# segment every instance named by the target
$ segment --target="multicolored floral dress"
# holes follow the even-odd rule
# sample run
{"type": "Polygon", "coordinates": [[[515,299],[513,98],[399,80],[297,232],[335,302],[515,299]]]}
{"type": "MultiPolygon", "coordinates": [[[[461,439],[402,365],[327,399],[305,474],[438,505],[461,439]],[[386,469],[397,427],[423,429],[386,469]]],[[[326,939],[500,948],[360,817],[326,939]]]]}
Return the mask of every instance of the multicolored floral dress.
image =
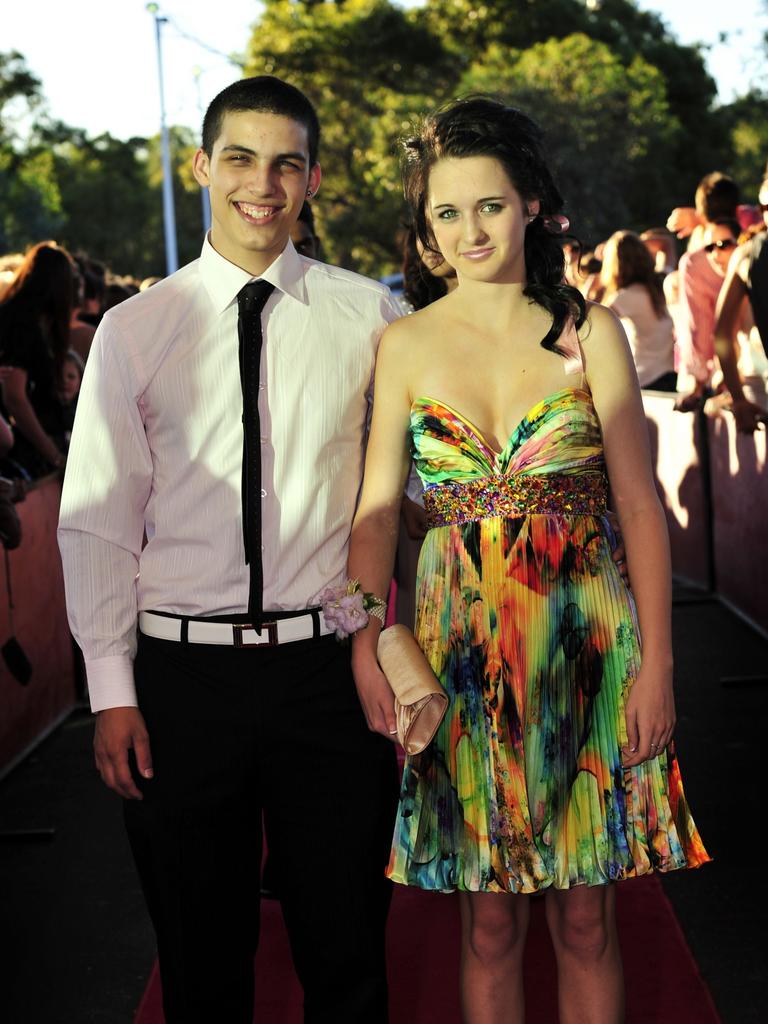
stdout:
{"type": "Polygon", "coordinates": [[[413,460],[426,487],[425,502],[430,526],[419,558],[416,637],[450,697],[449,710],[433,742],[423,753],[406,760],[388,876],[395,881],[432,890],[531,893],[544,888],[602,884],[659,870],[698,866],[709,860],[688,808],[673,746],[638,767],[623,769],[620,748],[626,741],[624,706],[639,669],[640,649],[634,602],[611,557],[606,508],[606,479],[600,425],[588,389],[572,386],[550,395],[527,412],[499,454],[460,412],[430,397],[418,397],[411,410],[413,460]]]}

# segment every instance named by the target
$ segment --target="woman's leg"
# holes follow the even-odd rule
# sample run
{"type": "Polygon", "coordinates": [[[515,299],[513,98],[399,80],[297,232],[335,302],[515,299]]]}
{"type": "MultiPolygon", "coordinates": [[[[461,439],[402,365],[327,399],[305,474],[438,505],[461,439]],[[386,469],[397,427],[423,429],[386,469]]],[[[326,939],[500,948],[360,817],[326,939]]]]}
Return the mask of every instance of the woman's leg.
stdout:
{"type": "Polygon", "coordinates": [[[622,1024],[624,1017],[624,996],[622,967],[615,921],[615,887],[611,885],[589,887],[582,885],[570,890],[550,890],[546,897],[546,914],[558,964],[559,1006],[560,1024],[622,1024]]]}
{"type": "Polygon", "coordinates": [[[464,1024],[522,1024],[524,1017],[524,1003],[522,973],[522,961],[529,916],[530,901],[526,896],[482,893],[460,893],[462,926],[461,995],[464,1024]]]}

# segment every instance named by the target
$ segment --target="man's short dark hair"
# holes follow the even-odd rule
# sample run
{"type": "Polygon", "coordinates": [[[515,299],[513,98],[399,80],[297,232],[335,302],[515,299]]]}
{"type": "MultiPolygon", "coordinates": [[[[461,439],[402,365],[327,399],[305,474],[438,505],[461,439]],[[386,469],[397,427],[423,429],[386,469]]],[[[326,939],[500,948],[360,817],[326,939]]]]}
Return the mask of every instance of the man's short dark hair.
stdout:
{"type": "Polygon", "coordinates": [[[712,222],[719,218],[728,217],[735,217],[737,208],[740,201],[740,190],[733,178],[722,172],[716,171],[705,176],[698,185],[695,196],[695,207],[698,213],[708,222],[712,222]]]}
{"type": "Polygon", "coordinates": [[[257,76],[240,80],[223,89],[211,102],[204,117],[202,136],[202,148],[210,158],[216,140],[221,133],[224,116],[231,112],[255,111],[274,114],[292,119],[305,127],[307,133],[310,167],[317,162],[320,130],[317,114],[311,102],[299,89],[273,76],[257,76]]]}

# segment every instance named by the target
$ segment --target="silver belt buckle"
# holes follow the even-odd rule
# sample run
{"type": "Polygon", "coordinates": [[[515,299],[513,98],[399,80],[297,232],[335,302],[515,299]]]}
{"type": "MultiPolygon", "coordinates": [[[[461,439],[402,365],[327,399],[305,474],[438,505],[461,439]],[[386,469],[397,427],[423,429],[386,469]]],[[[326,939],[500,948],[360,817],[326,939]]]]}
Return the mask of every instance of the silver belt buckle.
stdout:
{"type": "Polygon", "coordinates": [[[263,623],[260,631],[255,626],[248,624],[243,625],[233,624],[233,631],[234,647],[239,648],[262,647],[264,646],[273,647],[278,645],[278,625],[276,621],[263,623]],[[243,630],[253,630],[262,636],[265,628],[267,632],[267,640],[261,640],[254,642],[243,642],[243,630]]]}

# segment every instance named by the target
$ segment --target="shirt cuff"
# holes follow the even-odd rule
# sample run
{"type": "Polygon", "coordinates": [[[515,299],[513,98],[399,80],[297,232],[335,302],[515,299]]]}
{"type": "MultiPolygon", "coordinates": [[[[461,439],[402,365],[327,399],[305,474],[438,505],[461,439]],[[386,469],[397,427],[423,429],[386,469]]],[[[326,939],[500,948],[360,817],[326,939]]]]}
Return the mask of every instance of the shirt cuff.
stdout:
{"type": "Polygon", "coordinates": [[[95,713],[110,708],[119,707],[138,706],[134,680],[132,659],[127,655],[114,655],[85,661],[86,670],[91,709],[95,713]]]}

